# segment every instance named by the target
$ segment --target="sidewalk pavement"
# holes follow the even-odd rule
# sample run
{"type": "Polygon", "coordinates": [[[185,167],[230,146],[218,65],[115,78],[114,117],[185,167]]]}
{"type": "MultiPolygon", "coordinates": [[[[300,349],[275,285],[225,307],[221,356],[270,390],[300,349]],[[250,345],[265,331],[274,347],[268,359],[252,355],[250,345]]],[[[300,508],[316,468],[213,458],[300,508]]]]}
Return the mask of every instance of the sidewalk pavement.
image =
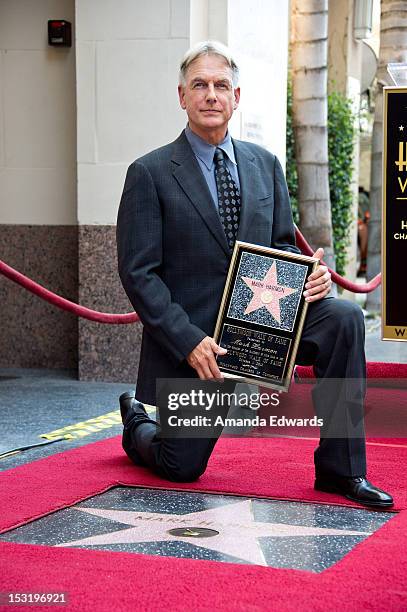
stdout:
{"type": "Polygon", "coordinates": [[[380,317],[371,319],[367,318],[365,319],[366,329],[366,340],[365,344],[367,361],[380,362],[407,363],[407,341],[383,341],[381,338],[381,321],[380,317]]]}
{"type": "MultiPolygon", "coordinates": [[[[366,357],[367,361],[375,362],[398,363],[407,363],[407,341],[383,341],[381,338],[381,316],[372,316],[364,309],[366,301],[366,294],[355,294],[355,302],[362,308],[365,315],[366,339],[365,343],[366,357]]],[[[367,279],[359,277],[357,280],[358,283],[364,283],[367,279]]]]}

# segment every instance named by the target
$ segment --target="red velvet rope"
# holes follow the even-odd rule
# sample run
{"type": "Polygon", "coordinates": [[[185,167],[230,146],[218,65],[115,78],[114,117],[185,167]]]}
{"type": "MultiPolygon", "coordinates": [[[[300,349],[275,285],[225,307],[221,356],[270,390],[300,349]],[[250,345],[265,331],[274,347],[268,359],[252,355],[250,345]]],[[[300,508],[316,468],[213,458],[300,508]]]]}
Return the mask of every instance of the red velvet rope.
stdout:
{"type": "MultiPolygon", "coordinates": [[[[378,287],[381,283],[381,273],[377,275],[367,283],[359,284],[351,282],[338,274],[329,268],[333,282],[345,289],[346,289],[354,293],[369,293],[378,287]]],[[[306,255],[312,256],[314,252],[312,248],[298,229],[296,227],[296,242],[302,253],[306,255]]]]}
{"type": "Polygon", "coordinates": [[[9,266],[0,260],[0,272],[5,276],[49,303],[78,316],[96,322],[108,324],[126,324],[133,323],[139,320],[137,313],[119,314],[113,314],[100,312],[86,308],[68,300],[48,290],[9,266]]]}
{"type": "MultiPolygon", "coordinates": [[[[93,310],[77,304],[58,295],[43,287],[0,260],[0,273],[42,299],[57,307],[69,312],[77,316],[96,322],[107,324],[127,324],[139,321],[139,317],[136,313],[118,314],[105,313],[93,310]]],[[[339,275],[330,269],[332,280],[342,287],[356,293],[367,293],[372,291],[381,284],[381,274],[379,274],[368,283],[360,285],[349,281],[339,275]]],[[[313,255],[312,249],[298,229],[296,229],[296,238],[297,244],[301,250],[306,255],[313,255]]]]}

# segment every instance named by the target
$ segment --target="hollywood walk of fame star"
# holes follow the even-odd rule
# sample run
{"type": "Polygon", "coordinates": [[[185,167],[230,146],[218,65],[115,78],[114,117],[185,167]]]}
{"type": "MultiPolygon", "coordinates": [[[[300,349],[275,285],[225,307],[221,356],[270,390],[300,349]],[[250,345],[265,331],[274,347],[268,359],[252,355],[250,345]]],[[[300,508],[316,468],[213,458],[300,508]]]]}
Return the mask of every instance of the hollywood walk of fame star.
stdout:
{"type": "Polygon", "coordinates": [[[249,314],[263,307],[265,307],[280,325],[281,319],[280,300],[298,291],[297,289],[278,284],[276,262],[275,260],[264,278],[260,280],[249,277],[242,277],[242,279],[253,292],[253,296],[244,313],[249,314]]]}
{"type": "Polygon", "coordinates": [[[74,546],[92,546],[108,544],[162,542],[182,542],[237,558],[248,563],[267,566],[258,538],[263,537],[346,536],[370,535],[370,533],[340,529],[301,526],[282,523],[255,522],[253,514],[251,499],[201,511],[184,514],[156,513],[80,507],[73,509],[132,526],[130,528],[58,544],[59,547],[74,546]],[[219,535],[193,541],[193,528],[203,528],[219,530],[219,535]],[[177,536],[170,534],[169,529],[185,527],[185,535],[177,536]]]}

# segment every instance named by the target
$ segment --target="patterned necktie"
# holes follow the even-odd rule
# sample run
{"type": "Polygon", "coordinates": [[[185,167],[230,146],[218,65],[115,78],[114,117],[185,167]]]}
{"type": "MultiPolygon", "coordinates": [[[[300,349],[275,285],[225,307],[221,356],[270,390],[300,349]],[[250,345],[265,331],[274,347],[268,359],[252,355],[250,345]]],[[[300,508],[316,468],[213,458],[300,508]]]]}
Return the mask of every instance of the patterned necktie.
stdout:
{"type": "Polygon", "coordinates": [[[240,211],[240,195],[239,190],[231,175],[226,163],[224,152],[220,148],[216,148],[214,156],[215,168],[215,174],[218,196],[218,200],[219,214],[230,249],[232,249],[236,240],[239,225],[240,211]]]}

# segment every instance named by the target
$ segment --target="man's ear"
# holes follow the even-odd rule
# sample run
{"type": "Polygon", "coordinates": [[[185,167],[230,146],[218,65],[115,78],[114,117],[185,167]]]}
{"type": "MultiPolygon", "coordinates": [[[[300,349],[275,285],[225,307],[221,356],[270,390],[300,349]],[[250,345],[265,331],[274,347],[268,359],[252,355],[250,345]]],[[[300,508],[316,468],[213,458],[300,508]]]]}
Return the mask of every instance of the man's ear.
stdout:
{"type": "Polygon", "coordinates": [[[181,108],[185,110],[186,108],[185,99],[184,101],[185,94],[185,90],[184,86],[180,85],[178,85],[178,92],[179,100],[181,108]]]}
{"type": "Polygon", "coordinates": [[[238,106],[240,99],[240,87],[238,87],[234,89],[234,99],[235,97],[234,104],[234,110],[236,110],[238,106]]]}

